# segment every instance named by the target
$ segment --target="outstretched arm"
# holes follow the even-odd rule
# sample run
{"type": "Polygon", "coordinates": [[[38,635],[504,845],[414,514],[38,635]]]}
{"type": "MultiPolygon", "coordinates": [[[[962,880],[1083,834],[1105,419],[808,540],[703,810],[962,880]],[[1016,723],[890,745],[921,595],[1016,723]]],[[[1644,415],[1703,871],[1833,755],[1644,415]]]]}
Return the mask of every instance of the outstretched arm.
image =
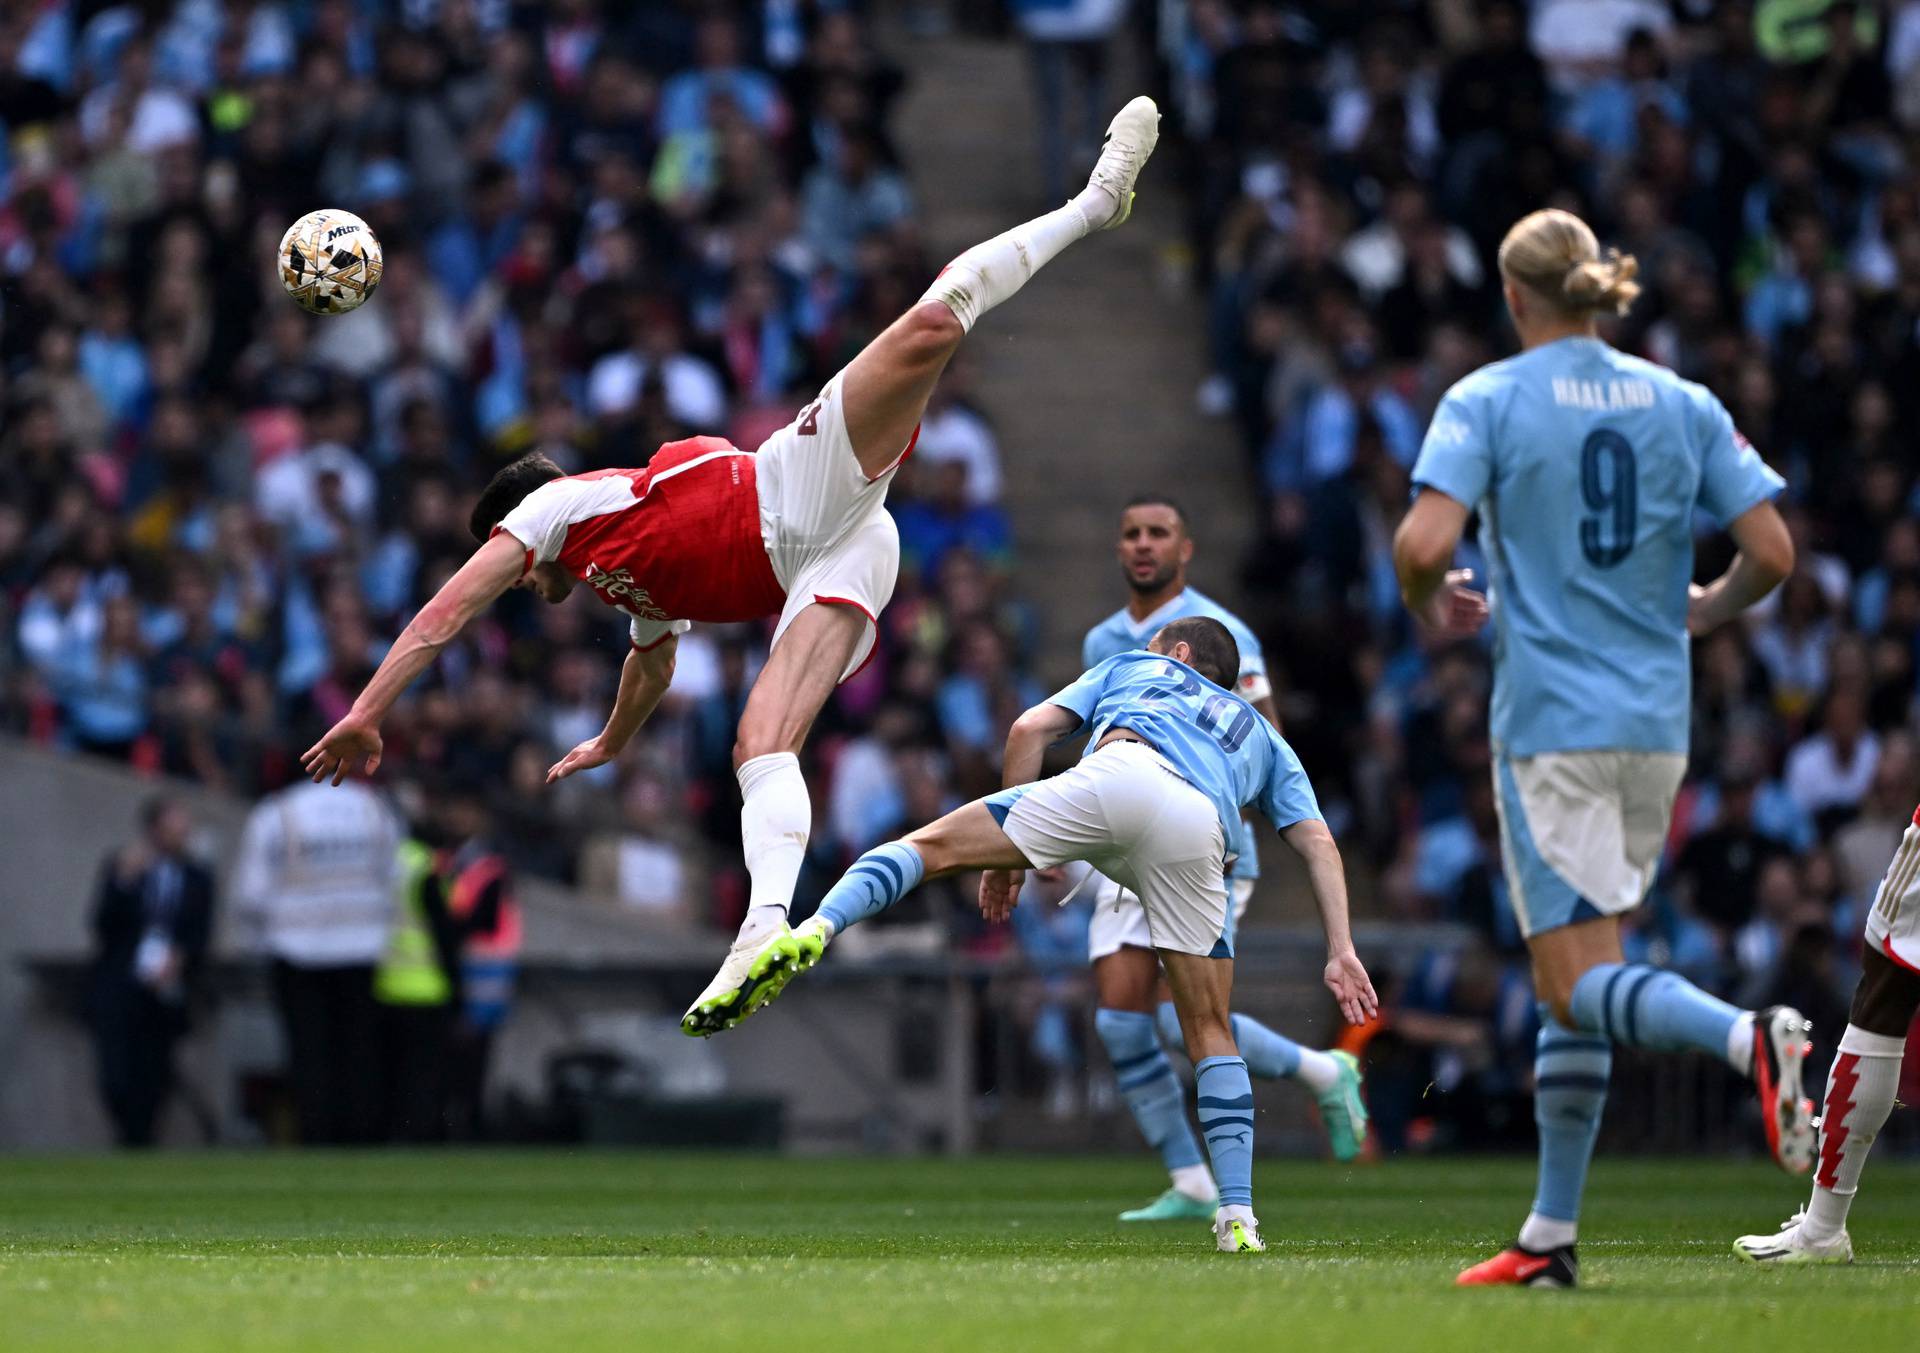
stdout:
{"type": "Polygon", "coordinates": [[[1322,977],[1336,998],[1344,1018],[1351,1024],[1361,1024],[1378,1013],[1378,1000],[1370,980],[1354,948],[1349,925],[1348,899],[1341,856],[1335,840],[1323,820],[1312,818],[1300,820],[1280,832],[1284,841],[1304,860],[1328,942],[1329,958],[1322,977]]]}
{"type": "Polygon", "coordinates": [[[330,777],[336,786],[363,761],[365,773],[371,774],[380,762],[382,746],[378,728],[395,700],[465,625],[519,580],[525,568],[526,546],[504,532],[487,541],[410,621],[346,716],[301,757],[303,769],[317,784],[330,777]]]}
{"type": "Polygon", "coordinates": [[[1791,574],[1795,564],[1795,547],[1781,514],[1770,501],[1753,507],[1734,520],[1728,528],[1739,549],[1726,571],[1709,586],[1691,586],[1687,625],[1690,634],[1702,635],[1738,616],[1742,611],[1765,597],[1791,574]]]}
{"type": "Polygon", "coordinates": [[[1431,627],[1450,634],[1467,635],[1477,631],[1488,616],[1485,595],[1467,588],[1470,571],[1448,569],[1468,517],[1468,508],[1450,496],[1433,489],[1423,489],[1394,533],[1393,556],[1404,602],[1410,613],[1431,627]]]}
{"type": "MultiPolygon", "coordinates": [[[[1060,705],[1045,702],[1024,712],[1009,729],[1003,760],[1003,784],[1009,788],[1038,780],[1047,747],[1076,730],[1083,721],[1080,715],[1060,705]]],[[[1017,902],[1025,871],[991,869],[982,873],[980,888],[980,907],[989,920],[1005,919],[1017,902]]]]}
{"type": "Polygon", "coordinates": [[[581,743],[550,769],[545,782],[551,785],[577,772],[613,761],[648,719],[668,689],[674,676],[677,636],[670,634],[647,650],[631,649],[624,663],[618,691],[606,725],[598,736],[581,743]]]}

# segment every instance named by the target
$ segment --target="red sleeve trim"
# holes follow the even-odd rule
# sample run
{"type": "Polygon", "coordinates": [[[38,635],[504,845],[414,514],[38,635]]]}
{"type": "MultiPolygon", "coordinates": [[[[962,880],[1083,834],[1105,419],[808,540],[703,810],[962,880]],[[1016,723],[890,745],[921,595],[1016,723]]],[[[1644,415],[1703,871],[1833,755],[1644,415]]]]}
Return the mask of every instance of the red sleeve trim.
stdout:
{"type": "Polygon", "coordinates": [[[907,445],[896,458],[876,475],[866,476],[867,482],[872,483],[896,469],[910,456],[916,445],[921,431],[921,426],[917,422],[907,445]]]}

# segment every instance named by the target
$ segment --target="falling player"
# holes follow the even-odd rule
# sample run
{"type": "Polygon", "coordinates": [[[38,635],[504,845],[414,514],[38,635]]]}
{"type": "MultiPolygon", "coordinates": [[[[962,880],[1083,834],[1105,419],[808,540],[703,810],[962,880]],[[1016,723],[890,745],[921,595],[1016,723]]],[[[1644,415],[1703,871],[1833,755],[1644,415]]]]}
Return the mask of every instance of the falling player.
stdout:
{"type": "MultiPolygon", "coordinates": [[[[1158,1150],[1171,1178],[1169,1187],[1148,1205],[1119,1214],[1125,1222],[1211,1218],[1218,1204],[1217,1190],[1187,1118],[1184,1092],[1161,1042],[1180,1045],[1176,1009],[1163,993],[1147,915],[1139,897],[1104,875],[1092,880],[1095,908],[1088,936],[1096,994],[1095,1031],[1109,1054],[1124,1100],[1147,1142],[1158,1150]]],[[[1087,670],[1120,653],[1140,649],[1164,624],[1176,619],[1205,615],[1224,624],[1238,645],[1237,692],[1277,729],[1279,725],[1260,643],[1243,622],[1186,582],[1195,545],[1183,510],[1166,496],[1143,496],[1125,505],[1120,524],[1117,557],[1130,594],[1126,605],[1086,632],[1081,665],[1087,670]]],[[[1344,1162],[1359,1154],[1367,1119],[1357,1062],[1349,1052],[1307,1049],[1243,1014],[1232,1015],[1234,1040],[1252,1076],[1300,1079],[1316,1097],[1334,1156],[1344,1162]]],[[[1232,838],[1230,925],[1238,927],[1260,874],[1251,825],[1242,820],[1232,838]]]]}
{"type": "Polygon", "coordinates": [[[1826,1264],[1851,1262],[1854,1251],[1845,1225],[1867,1156],[1894,1107],[1909,1032],[1920,1009],[1920,809],[1916,811],[1874,900],[1866,925],[1862,974],[1829,1075],[1819,1133],[1812,1198],[1807,1208],[1788,1220],[1777,1233],[1742,1236],[1733,1247],[1742,1258],[1761,1264],[1826,1264]]]}
{"type": "Polygon", "coordinates": [[[1576,1224],[1615,1045],[1707,1052],[1755,1081],[1771,1153],[1790,1172],[1809,1168],[1814,1136],[1800,1084],[1808,1023],[1792,1008],[1740,1011],[1670,972],[1622,960],[1621,915],[1640,904],[1653,878],[1686,762],[1690,700],[1689,635],[1711,631],[1769,593],[1793,568],[1793,546],[1772,499],[1782,486],[1706,389],[1611,348],[1597,336],[1596,315],[1627,310],[1638,291],[1634,259],[1600,254],[1593,232],[1576,216],[1553,209],[1523,217],[1498,251],[1506,301],[1524,351],[1462,379],[1437,408],[1412,476],[1419,494],[1395,536],[1394,556],[1408,609],[1432,626],[1470,631],[1485,610],[1449,565],[1470,512],[1479,509],[1497,637],[1491,716],[1496,798],[1510,897],[1529,946],[1542,1015],[1535,1065],[1539,1187],[1515,1246],[1459,1275],[1461,1284],[1574,1285],[1576,1224]],[[1727,571],[1707,587],[1691,586],[1696,509],[1724,524],[1739,549],[1727,571]]]}
{"type": "Polygon", "coordinates": [[[734,761],[743,796],[742,841],[751,882],[748,914],[718,974],[682,1018],[688,1034],[709,1034],[743,1019],[768,977],[796,953],[786,917],[809,837],[811,805],[796,754],[833,687],[864,665],[876,642],[876,617],[891,595],[897,574],[899,539],[883,503],[893,473],[910,448],[930,393],[949,359],[981,314],[1013,296],[1035,271],[1088,233],[1120,226],[1130,215],[1135,183],[1157,140],[1159,115],[1152,100],[1141,96],[1116,114],[1087,187],[1066,205],[963,252],[946,267],[918,303],[857,355],[790,424],[750,455],[707,436],[663,446],[646,467],[570,476],[537,453],[505,467],[485,489],[470,522],[483,545],[408,625],[349,712],[303,756],[303,768],[316,781],[379,765],[380,724],[399,695],[468,621],[510,588],[525,587],[558,604],[582,578],[608,603],[630,614],[632,646],[606,726],[551,768],[548,783],[615,759],[652,712],[671,682],[677,638],[694,621],[743,621],[778,614],[771,653],[749,696],[737,730],[734,761]]]}
{"type": "Polygon", "coordinates": [[[989,920],[1004,919],[1016,902],[1025,870],[1084,860],[1140,898],[1153,954],[1167,976],[1186,1050],[1194,1063],[1199,1118],[1218,1184],[1214,1227],[1218,1249],[1235,1252],[1264,1250],[1251,1206],[1253,1103],[1248,1068],[1236,1045],[1238,1020],[1230,1014],[1234,922],[1226,857],[1246,805],[1257,806],[1305,862],[1330,949],[1324,979],[1349,1022],[1360,1023],[1378,1011],[1373,987],[1351,943],[1342,859],[1296,756],[1270,723],[1228,689],[1242,669],[1236,643],[1225,625],[1207,616],[1173,620],[1155,633],[1147,647],[1112,656],[1018,719],[1008,735],[1004,760],[1005,789],[861,856],[795,933],[801,956],[766,985],[768,1000],[819,959],[836,935],[891,906],[925,878],[982,868],[981,908],[989,920]],[[1047,746],[1088,729],[1087,751],[1074,769],[1036,783],[1047,746]]]}

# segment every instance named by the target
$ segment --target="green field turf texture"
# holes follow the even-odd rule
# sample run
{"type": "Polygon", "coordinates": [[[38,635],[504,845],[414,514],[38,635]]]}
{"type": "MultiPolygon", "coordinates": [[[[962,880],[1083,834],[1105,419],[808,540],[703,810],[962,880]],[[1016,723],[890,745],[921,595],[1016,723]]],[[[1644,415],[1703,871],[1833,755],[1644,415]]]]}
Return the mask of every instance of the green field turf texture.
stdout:
{"type": "Polygon", "coordinates": [[[688,1350],[1307,1349],[1640,1350],[1805,1346],[1856,1352],[1920,1348],[1920,1167],[1878,1160],[1870,1168],[1852,1232],[1862,1261],[1847,1269],[1760,1272],[1735,1262],[1727,1245],[1742,1230],[1771,1229],[1804,1199],[1803,1186],[1756,1162],[1608,1160],[1596,1167],[1582,1245],[1586,1284],[1577,1294],[1453,1290],[1454,1272],[1506,1242],[1531,1196],[1530,1162],[1473,1158],[1346,1166],[1262,1161],[1255,1182],[1268,1255],[1216,1255],[1204,1226],[1121,1227],[1111,1217],[1162,1184],[1146,1158],[817,1159],[604,1153],[308,1154],[0,1159],[0,1350],[404,1350],[688,1350]]]}

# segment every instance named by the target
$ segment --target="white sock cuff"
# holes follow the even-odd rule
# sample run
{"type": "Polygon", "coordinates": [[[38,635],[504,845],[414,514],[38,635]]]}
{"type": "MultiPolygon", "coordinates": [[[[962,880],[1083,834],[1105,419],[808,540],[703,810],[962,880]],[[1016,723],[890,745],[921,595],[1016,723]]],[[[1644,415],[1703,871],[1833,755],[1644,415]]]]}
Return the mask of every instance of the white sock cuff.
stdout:
{"type": "Polygon", "coordinates": [[[800,772],[797,754],[788,752],[766,754],[746,760],[737,768],[736,777],[744,796],[750,797],[762,786],[789,773],[805,782],[800,772]]]}
{"type": "Polygon", "coordinates": [[[1838,1044],[1838,1051],[1865,1057],[1888,1058],[1904,1058],[1906,1038],[1871,1033],[1849,1023],[1838,1044]]]}

